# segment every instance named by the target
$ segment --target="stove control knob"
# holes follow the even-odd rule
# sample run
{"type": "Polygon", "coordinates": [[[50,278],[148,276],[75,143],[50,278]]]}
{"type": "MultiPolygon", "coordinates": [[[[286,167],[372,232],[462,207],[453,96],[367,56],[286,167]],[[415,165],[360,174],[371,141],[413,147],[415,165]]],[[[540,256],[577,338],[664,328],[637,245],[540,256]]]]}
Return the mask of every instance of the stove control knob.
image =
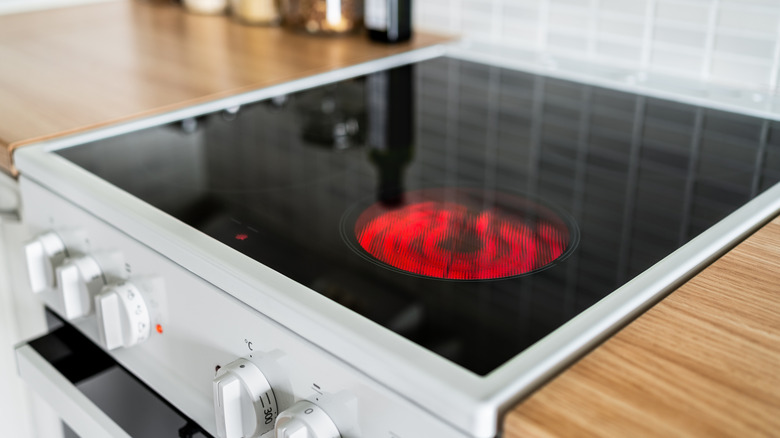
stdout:
{"type": "Polygon", "coordinates": [[[92,313],[92,305],[94,298],[107,283],[111,276],[108,272],[117,272],[122,263],[121,255],[117,253],[101,253],[68,259],[60,266],[56,268],[56,275],[58,286],[63,302],[64,317],[69,320],[86,316],[92,313]]]}
{"type": "Polygon", "coordinates": [[[61,265],[68,255],[68,252],[65,244],[58,234],[52,231],[41,234],[26,244],[24,249],[28,270],[28,274],[31,288],[34,293],[41,293],[56,286],[55,274],[55,270],[57,266],[61,265]]]}
{"type": "Polygon", "coordinates": [[[291,407],[281,413],[277,419],[275,429],[275,438],[340,438],[341,436],[337,427],[333,421],[323,409],[311,402],[303,400],[296,403],[291,407]]]}
{"type": "Polygon", "coordinates": [[[277,402],[271,386],[261,370],[250,361],[242,358],[220,368],[213,382],[214,402],[217,424],[217,430],[219,438],[243,438],[258,437],[272,430],[278,413],[277,402]]]}
{"type": "Polygon", "coordinates": [[[106,286],[95,298],[99,336],[102,344],[106,349],[111,350],[121,347],[127,348],[144,341],[150,337],[152,325],[157,324],[159,332],[161,326],[159,320],[159,305],[155,305],[158,301],[157,297],[162,293],[162,279],[158,277],[151,277],[118,282],[106,286]]]}

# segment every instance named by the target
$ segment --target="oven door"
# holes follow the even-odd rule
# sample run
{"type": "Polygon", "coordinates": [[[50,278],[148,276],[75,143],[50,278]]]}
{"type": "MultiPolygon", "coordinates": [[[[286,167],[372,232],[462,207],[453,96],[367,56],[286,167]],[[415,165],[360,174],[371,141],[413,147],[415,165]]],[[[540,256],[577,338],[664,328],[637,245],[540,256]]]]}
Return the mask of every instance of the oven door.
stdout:
{"type": "Polygon", "coordinates": [[[51,329],[46,335],[16,347],[16,356],[19,374],[32,390],[49,403],[64,423],[63,428],[65,437],[99,438],[114,437],[209,437],[196,423],[186,417],[117,363],[113,359],[74,328],[47,311],[51,329]]]}

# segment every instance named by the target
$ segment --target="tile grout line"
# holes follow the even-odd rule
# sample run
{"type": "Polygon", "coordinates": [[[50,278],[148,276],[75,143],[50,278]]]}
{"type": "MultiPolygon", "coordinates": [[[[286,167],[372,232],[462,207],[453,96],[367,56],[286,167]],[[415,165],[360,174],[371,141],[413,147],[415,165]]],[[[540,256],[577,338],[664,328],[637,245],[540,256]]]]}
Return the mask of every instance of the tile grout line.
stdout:
{"type": "Polygon", "coordinates": [[[772,65],[770,69],[769,85],[768,90],[770,94],[775,94],[777,91],[777,87],[778,77],[780,74],[780,20],[778,20],[776,26],[777,30],[774,45],[772,60],[772,65]]]}
{"type": "Polygon", "coordinates": [[[600,5],[600,0],[590,0],[588,19],[589,19],[588,26],[588,31],[587,52],[590,59],[596,56],[598,27],[598,12],[600,5]]]}
{"type": "Polygon", "coordinates": [[[703,52],[703,58],[702,67],[700,73],[700,79],[704,81],[709,81],[711,74],[712,60],[715,42],[715,38],[717,23],[717,18],[719,10],[719,0],[712,0],[708,16],[707,30],[705,42],[705,46],[703,52]]]}
{"type": "Polygon", "coordinates": [[[653,33],[655,22],[656,4],[656,0],[647,0],[645,11],[644,27],[642,39],[642,51],[640,61],[640,70],[645,71],[649,69],[652,57],[653,45],[653,33]]]}
{"type": "Polygon", "coordinates": [[[549,0],[541,0],[538,15],[539,24],[538,35],[538,48],[545,51],[548,47],[549,16],[549,0]]]}

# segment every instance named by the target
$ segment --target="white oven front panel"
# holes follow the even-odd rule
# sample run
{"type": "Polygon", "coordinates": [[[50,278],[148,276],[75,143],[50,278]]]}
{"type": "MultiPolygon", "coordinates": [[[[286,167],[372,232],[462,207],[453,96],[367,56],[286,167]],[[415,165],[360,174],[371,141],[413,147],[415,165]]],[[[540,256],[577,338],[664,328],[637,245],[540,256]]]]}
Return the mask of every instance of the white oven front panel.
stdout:
{"type": "MultiPolygon", "coordinates": [[[[157,290],[149,338],[127,348],[120,347],[110,352],[115,359],[210,433],[217,435],[212,383],[219,369],[240,358],[248,359],[261,370],[271,386],[280,412],[303,400],[310,401],[326,412],[343,438],[356,437],[399,438],[468,436],[390,388],[375,382],[348,364],[324,351],[173,262],[34,182],[21,178],[21,189],[25,203],[23,211],[24,219],[34,233],[59,232],[79,236],[70,256],[108,254],[114,259],[112,272],[105,276],[109,282],[142,282],[153,277],[160,285],[157,290]]],[[[86,314],[70,321],[95,343],[105,345],[99,334],[95,305],[86,314]]],[[[65,318],[61,293],[57,288],[48,288],[38,294],[47,305],[65,318]]]]}

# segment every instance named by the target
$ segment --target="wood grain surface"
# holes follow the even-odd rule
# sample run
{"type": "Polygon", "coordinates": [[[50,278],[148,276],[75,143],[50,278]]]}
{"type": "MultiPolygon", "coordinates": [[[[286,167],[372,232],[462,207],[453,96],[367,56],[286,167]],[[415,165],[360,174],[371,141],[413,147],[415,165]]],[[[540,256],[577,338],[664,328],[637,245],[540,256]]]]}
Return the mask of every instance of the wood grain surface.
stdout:
{"type": "Polygon", "coordinates": [[[536,437],[635,437],[639,436],[752,437],[780,436],[780,217],[776,219],[716,262],[518,406],[505,419],[505,438],[536,437]]]}
{"type": "Polygon", "coordinates": [[[0,16],[0,169],[11,170],[11,151],[15,148],[36,141],[178,108],[352,65],[445,41],[447,38],[419,33],[408,43],[389,45],[371,42],[363,35],[324,38],[305,35],[281,28],[244,26],[227,17],[187,14],[181,7],[145,1],[122,1],[0,16]]]}

